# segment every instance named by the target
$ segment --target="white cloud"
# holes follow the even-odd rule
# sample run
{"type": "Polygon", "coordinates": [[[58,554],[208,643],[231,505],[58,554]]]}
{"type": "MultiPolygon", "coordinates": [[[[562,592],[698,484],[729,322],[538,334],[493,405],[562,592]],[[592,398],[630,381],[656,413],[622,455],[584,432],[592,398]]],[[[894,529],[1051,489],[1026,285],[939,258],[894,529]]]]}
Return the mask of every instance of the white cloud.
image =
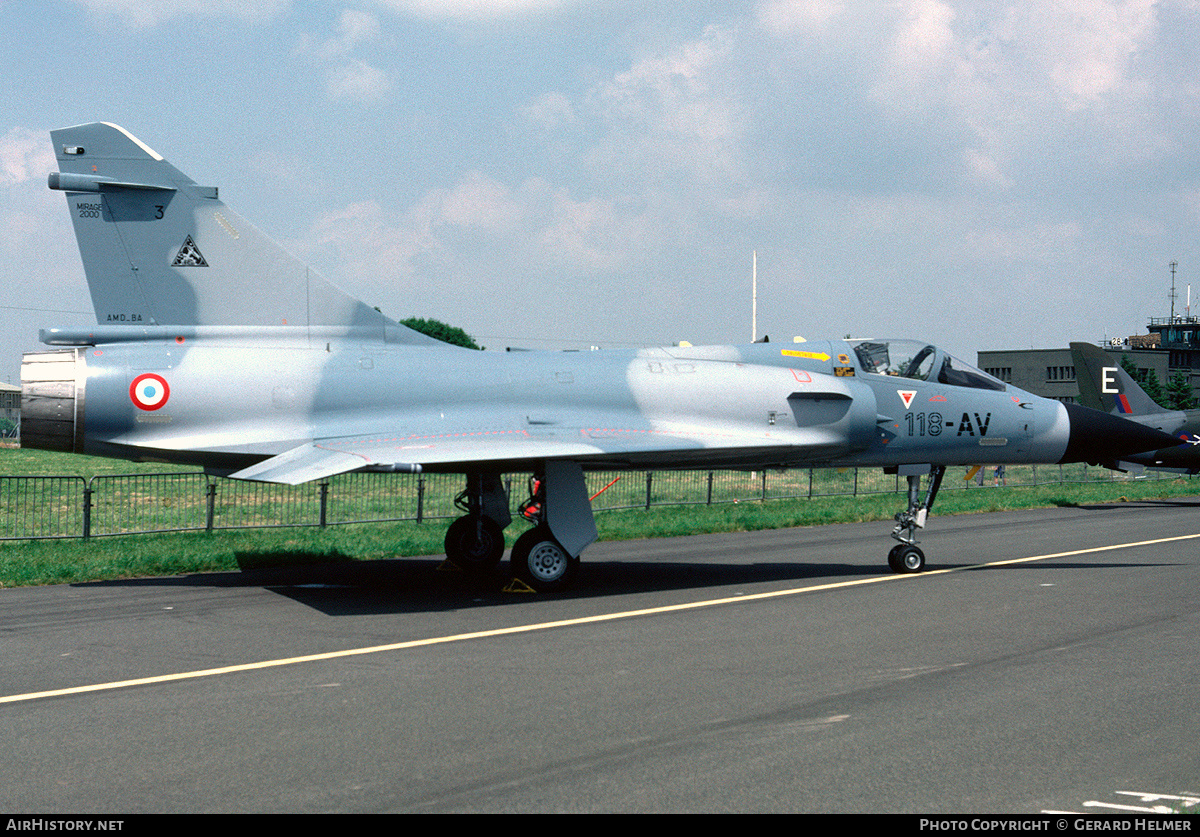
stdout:
{"type": "Polygon", "coordinates": [[[339,33],[340,39],[348,48],[363,42],[373,41],[379,38],[381,32],[381,28],[378,20],[375,16],[359,10],[348,9],[343,11],[339,18],[339,33]]]}
{"type": "MultiPolygon", "coordinates": [[[[86,310],[88,306],[67,205],[62,193],[46,188],[46,175],[57,168],[48,131],[14,127],[0,136],[0,283],[6,290],[6,306],[36,310],[86,310]]],[[[9,344],[18,339],[28,339],[22,350],[36,348],[35,325],[23,311],[18,319],[11,310],[3,312],[5,337],[9,344]]],[[[13,352],[2,357],[19,360],[19,353],[13,352]]],[[[11,375],[11,370],[0,368],[0,377],[11,375]]]]}
{"type": "Polygon", "coordinates": [[[326,91],[331,98],[350,100],[364,104],[368,104],[382,100],[391,89],[391,82],[387,73],[358,59],[339,64],[328,72],[326,80],[326,91]]]}
{"type": "Polygon", "coordinates": [[[963,153],[963,161],[968,171],[982,184],[1002,189],[1009,189],[1013,184],[1013,180],[1004,173],[998,161],[992,156],[976,148],[968,148],[963,153]]]}
{"type": "Polygon", "coordinates": [[[1024,50],[1033,64],[1052,82],[1055,90],[1068,107],[1078,109],[1097,102],[1119,90],[1128,80],[1132,59],[1148,45],[1155,31],[1155,0],[1081,0],[1075,3],[1016,4],[1009,12],[1005,33],[1018,48],[1024,50]]]}
{"type": "Polygon", "coordinates": [[[290,0],[173,0],[169,2],[155,2],[151,0],[73,0],[95,14],[118,17],[135,28],[149,28],[173,19],[190,16],[203,17],[231,17],[254,22],[260,22],[271,19],[290,6],[290,0]]]}
{"type": "Polygon", "coordinates": [[[478,172],[468,172],[453,189],[434,190],[418,205],[416,212],[425,218],[432,227],[444,225],[465,230],[473,230],[491,233],[514,232],[525,212],[506,187],[497,181],[478,172]]]}
{"type": "Polygon", "coordinates": [[[574,200],[563,190],[534,177],[512,188],[479,172],[468,172],[451,188],[431,190],[402,214],[393,213],[374,200],[357,203],[317,219],[300,248],[324,263],[336,265],[333,275],[348,287],[368,276],[375,284],[395,290],[415,287],[432,276],[448,277],[464,286],[486,287],[499,294],[520,281],[517,276],[593,276],[628,268],[644,255],[647,237],[644,217],[605,199],[574,200]]]}
{"type": "Polygon", "coordinates": [[[894,42],[895,62],[911,76],[916,74],[918,82],[932,72],[937,72],[947,61],[952,59],[957,47],[955,36],[951,26],[955,18],[955,12],[951,7],[937,0],[919,0],[909,6],[906,17],[897,28],[894,42]]]}
{"type": "Polygon", "coordinates": [[[737,43],[729,31],[712,25],[699,37],[667,53],[644,59],[600,87],[593,95],[592,105],[606,133],[590,153],[597,171],[609,174],[624,172],[634,180],[660,181],[664,176],[681,176],[693,182],[708,183],[737,178],[743,165],[741,143],[745,121],[736,95],[730,58],[737,43]]]}
{"type": "MultiPolygon", "coordinates": [[[[1076,5],[1042,0],[1006,5],[938,0],[904,0],[886,6],[798,0],[762,0],[756,19],[768,45],[760,62],[774,83],[773,95],[783,102],[804,101],[807,110],[796,112],[793,130],[811,120],[812,150],[795,149],[791,170],[805,173],[804,159],[810,156],[812,169],[846,181],[871,180],[873,188],[896,188],[905,183],[943,189],[982,184],[1003,190],[1041,188],[1047,179],[1090,178],[1165,158],[1173,146],[1163,102],[1152,93],[1170,83],[1175,100],[1189,96],[1155,51],[1160,41],[1158,15],[1171,14],[1177,28],[1195,17],[1195,3],[1156,3],[1151,0],[1084,0],[1076,5]],[[820,145],[848,149],[839,155],[820,151],[820,145]]],[[[738,42],[736,51],[741,56],[754,47],[738,42]]]]}
{"type": "Polygon", "coordinates": [[[515,17],[537,13],[552,12],[572,8],[583,0],[374,0],[375,4],[400,14],[436,19],[488,20],[515,17]]]}
{"type": "Polygon", "coordinates": [[[612,201],[598,198],[585,201],[572,200],[565,190],[554,191],[549,214],[537,239],[544,249],[543,254],[547,262],[590,275],[626,269],[634,263],[635,255],[645,251],[647,237],[644,219],[621,208],[612,201]]]}
{"type": "Polygon", "coordinates": [[[46,132],[37,132],[21,127],[13,127],[0,140],[0,186],[12,186],[45,177],[47,173],[56,169],[56,161],[46,132]]]}
{"type": "Polygon", "coordinates": [[[756,11],[757,17],[761,25],[774,35],[781,37],[821,33],[829,23],[843,11],[844,3],[839,0],[763,0],[756,11]]]}
{"type": "Polygon", "coordinates": [[[403,216],[398,220],[374,200],[351,204],[342,209],[322,215],[314,222],[304,240],[297,248],[301,252],[321,251],[327,263],[336,265],[335,274],[362,280],[371,277],[372,281],[391,282],[412,276],[413,260],[419,253],[436,248],[437,243],[427,228],[415,222],[414,218],[403,216]]]}
{"type": "Polygon", "coordinates": [[[372,104],[383,100],[392,89],[391,74],[355,54],[369,49],[382,38],[382,28],[377,17],[366,12],[351,9],[343,11],[339,16],[335,35],[322,41],[307,35],[300,39],[295,50],[296,54],[307,56],[325,67],[325,92],[331,99],[352,101],[364,104],[372,104]]]}
{"type": "Polygon", "coordinates": [[[408,210],[398,215],[374,200],[357,203],[318,218],[308,238],[354,274],[393,281],[413,277],[419,257],[453,261],[455,245],[468,238],[475,242],[519,237],[528,212],[502,184],[477,172],[468,172],[453,188],[432,190],[408,210]]]}
{"type": "Polygon", "coordinates": [[[344,58],[352,54],[357,47],[376,41],[380,38],[382,29],[377,16],[358,10],[344,10],[339,17],[335,35],[314,46],[310,37],[303,40],[298,51],[311,54],[321,60],[331,61],[344,58]]]}
{"type": "Polygon", "coordinates": [[[522,108],[522,114],[535,124],[545,129],[553,129],[576,123],[577,117],[574,107],[568,97],[558,92],[549,92],[539,96],[536,100],[522,108]]]}

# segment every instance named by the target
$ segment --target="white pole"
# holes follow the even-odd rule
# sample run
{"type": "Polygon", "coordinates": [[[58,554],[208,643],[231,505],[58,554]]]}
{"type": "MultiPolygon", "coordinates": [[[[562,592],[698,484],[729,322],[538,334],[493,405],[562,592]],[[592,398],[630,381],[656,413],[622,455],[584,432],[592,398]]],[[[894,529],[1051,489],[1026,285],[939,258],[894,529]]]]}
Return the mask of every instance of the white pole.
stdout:
{"type": "Polygon", "coordinates": [[[752,270],[752,330],[751,343],[755,342],[757,338],[757,327],[756,323],[757,313],[757,280],[756,265],[757,259],[756,250],[753,251],[752,270]]]}

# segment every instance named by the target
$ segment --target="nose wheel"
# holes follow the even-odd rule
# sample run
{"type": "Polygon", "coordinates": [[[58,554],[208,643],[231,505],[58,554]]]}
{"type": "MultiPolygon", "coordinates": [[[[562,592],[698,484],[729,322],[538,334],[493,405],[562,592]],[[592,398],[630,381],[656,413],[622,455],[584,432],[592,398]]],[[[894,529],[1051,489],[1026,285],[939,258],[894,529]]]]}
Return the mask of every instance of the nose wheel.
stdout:
{"type": "Polygon", "coordinates": [[[945,473],[945,466],[937,465],[930,468],[930,479],[927,492],[922,499],[920,489],[921,474],[908,474],[908,505],[906,509],[895,516],[897,523],[892,532],[892,537],[901,542],[889,551],[888,562],[891,571],[898,573],[920,573],[925,567],[925,557],[923,552],[916,544],[916,530],[924,526],[945,473]]]}
{"type": "Polygon", "coordinates": [[[891,549],[888,556],[888,564],[892,571],[898,573],[917,573],[924,569],[925,563],[925,557],[923,551],[917,546],[910,544],[899,544],[891,549]]]}

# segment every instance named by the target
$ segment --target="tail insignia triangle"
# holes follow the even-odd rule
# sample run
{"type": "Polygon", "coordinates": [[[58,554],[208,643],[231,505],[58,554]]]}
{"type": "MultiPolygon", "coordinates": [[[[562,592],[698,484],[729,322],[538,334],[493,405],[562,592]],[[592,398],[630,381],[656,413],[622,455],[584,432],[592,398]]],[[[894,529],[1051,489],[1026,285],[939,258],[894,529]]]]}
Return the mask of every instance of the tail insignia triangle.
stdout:
{"type": "Polygon", "coordinates": [[[189,234],[171,265],[173,267],[208,267],[208,264],[189,234]]]}

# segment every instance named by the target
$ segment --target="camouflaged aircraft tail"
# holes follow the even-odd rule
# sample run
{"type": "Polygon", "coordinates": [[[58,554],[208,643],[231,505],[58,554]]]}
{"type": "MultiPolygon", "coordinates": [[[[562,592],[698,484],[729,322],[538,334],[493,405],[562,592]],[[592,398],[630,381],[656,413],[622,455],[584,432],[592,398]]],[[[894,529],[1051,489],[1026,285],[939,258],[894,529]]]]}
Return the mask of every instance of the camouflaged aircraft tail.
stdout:
{"type": "Polygon", "coordinates": [[[1110,413],[1129,416],[1142,416],[1168,412],[1167,408],[1157,404],[1125,369],[1101,348],[1088,343],[1072,342],[1070,346],[1076,370],[1076,376],[1080,391],[1080,403],[1088,407],[1110,413]]]}
{"type": "Polygon", "coordinates": [[[424,343],[427,338],[399,327],[372,308],[342,292],[226,206],[219,198],[217,187],[199,185],[123,128],[109,123],[93,123],[51,131],[59,171],[49,175],[49,188],[65,192],[99,325],[336,326],[386,329],[391,340],[398,331],[403,342],[424,343]]]}

